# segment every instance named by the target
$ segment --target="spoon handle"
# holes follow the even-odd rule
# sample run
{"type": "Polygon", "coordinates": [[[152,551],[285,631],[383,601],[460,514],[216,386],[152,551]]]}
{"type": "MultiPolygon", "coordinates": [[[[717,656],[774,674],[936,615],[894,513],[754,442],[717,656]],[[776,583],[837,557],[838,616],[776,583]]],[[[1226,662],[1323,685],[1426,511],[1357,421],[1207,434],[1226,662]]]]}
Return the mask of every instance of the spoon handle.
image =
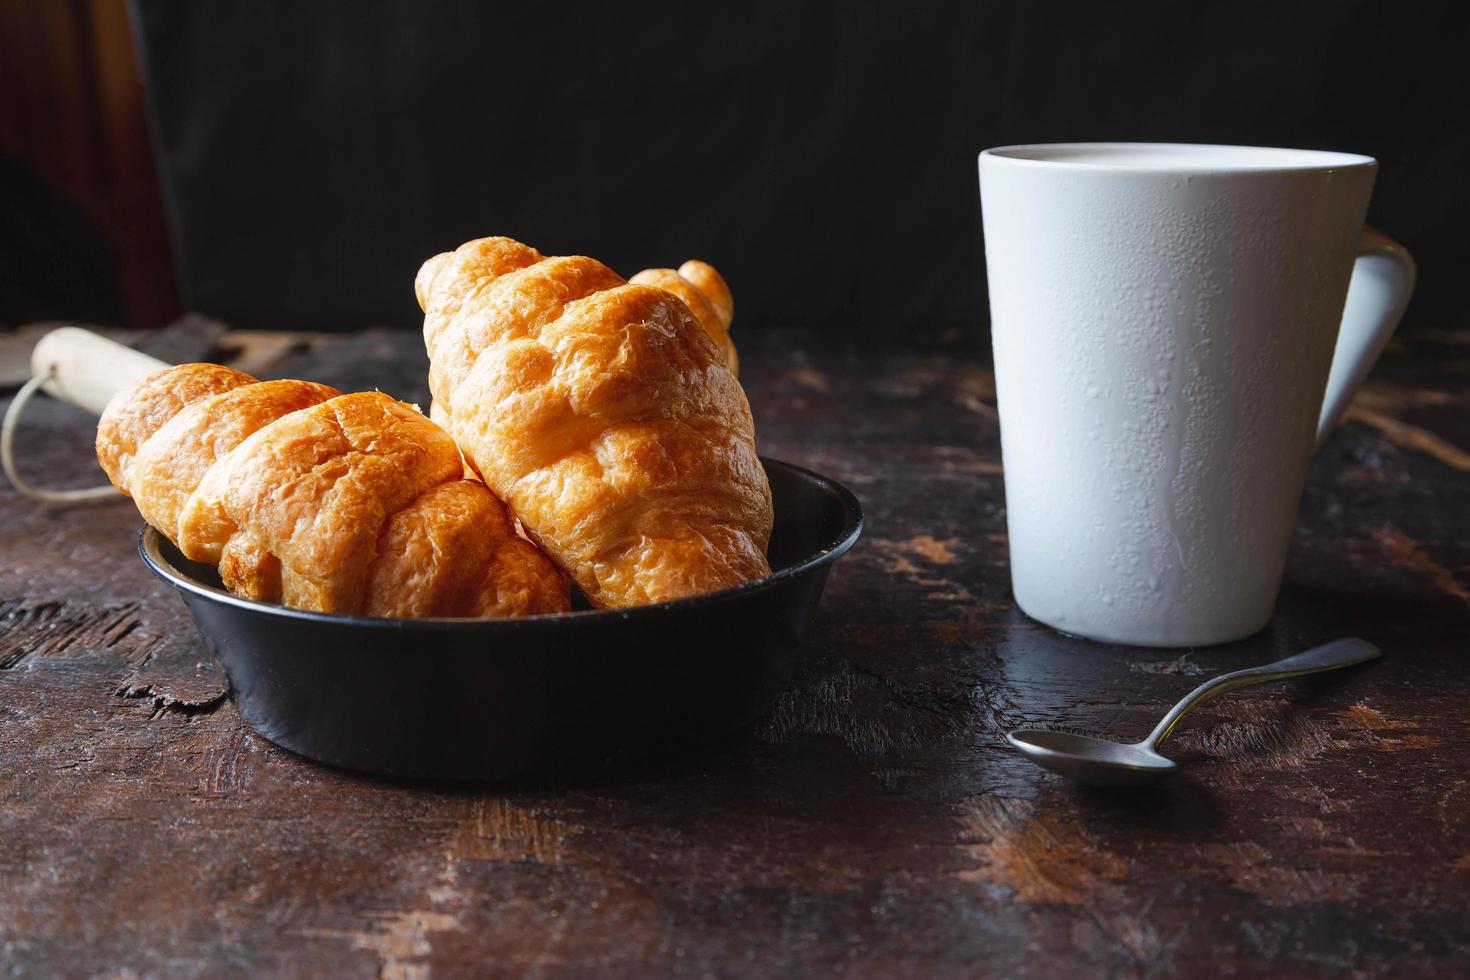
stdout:
{"type": "Polygon", "coordinates": [[[1377,647],[1360,638],[1347,638],[1334,641],[1272,663],[1224,674],[1200,685],[1171,709],[1142,745],[1154,749],[1169,737],[1181,719],[1195,707],[1220,694],[1250,686],[1293,678],[1353,665],[1375,659],[1382,653],[1377,647]]]}

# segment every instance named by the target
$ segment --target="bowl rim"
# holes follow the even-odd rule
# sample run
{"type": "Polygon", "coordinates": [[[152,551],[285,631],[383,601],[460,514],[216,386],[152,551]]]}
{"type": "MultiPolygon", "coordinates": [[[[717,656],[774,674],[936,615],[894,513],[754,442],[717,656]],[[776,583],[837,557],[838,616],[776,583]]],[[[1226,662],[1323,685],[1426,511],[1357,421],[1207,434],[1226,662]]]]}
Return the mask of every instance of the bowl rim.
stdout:
{"type": "Polygon", "coordinates": [[[518,617],[482,618],[448,617],[387,618],[315,612],[247,599],[200,581],[175,567],[162,551],[164,535],[146,523],[139,532],[138,553],[150,570],[181,592],[209,602],[231,606],[250,613],[321,625],[350,625],[364,628],[397,631],[427,628],[439,631],[472,631],[553,628],[563,624],[588,625],[601,622],[638,620],[719,605],[766,591],[835,561],[853,547],[864,529],[865,520],[858,498],[840,482],[805,467],[761,456],[763,467],[786,470],[832,492],[843,510],[843,525],[835,537],[813,554],[773,574],[726,589],[651,605],[621,608],[583,610],[518,617]]]}

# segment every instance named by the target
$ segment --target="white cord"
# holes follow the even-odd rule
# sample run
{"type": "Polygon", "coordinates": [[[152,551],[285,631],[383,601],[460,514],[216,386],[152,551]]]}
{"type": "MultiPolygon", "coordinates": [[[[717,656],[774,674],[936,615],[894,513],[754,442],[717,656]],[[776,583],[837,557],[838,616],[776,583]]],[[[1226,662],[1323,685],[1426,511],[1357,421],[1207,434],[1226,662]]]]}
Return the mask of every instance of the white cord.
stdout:
{"type": "Polygon", "coordinates": [[[0,466],[16,490],[23,495],[47,503],[62,503],[95,502],[118,498],[118,492],[114,486],[56,490],[34,487],[21,478],[16,467],[13,450],[14,434],[23,407],[52,375],[32,377],[19,389],[0,423],[0,466]]]}

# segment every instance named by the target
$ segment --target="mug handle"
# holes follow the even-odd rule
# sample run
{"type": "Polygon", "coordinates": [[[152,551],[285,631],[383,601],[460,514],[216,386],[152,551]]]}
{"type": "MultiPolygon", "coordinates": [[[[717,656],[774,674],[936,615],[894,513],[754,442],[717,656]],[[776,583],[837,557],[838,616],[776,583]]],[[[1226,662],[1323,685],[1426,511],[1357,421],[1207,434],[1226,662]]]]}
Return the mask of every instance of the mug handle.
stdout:
{"type": "Polygon", "coordinates": [[[1404,247],[1371,227],[1364,227],[1360,237],[1358,255],[1351,277],[1338,338],[1323,401],[1315,448],[1319,449],[1346,412],[1351,400],[1382,352],[1400,321],[1414,288],[1417,270],[1413,258],[1404,247]]]}

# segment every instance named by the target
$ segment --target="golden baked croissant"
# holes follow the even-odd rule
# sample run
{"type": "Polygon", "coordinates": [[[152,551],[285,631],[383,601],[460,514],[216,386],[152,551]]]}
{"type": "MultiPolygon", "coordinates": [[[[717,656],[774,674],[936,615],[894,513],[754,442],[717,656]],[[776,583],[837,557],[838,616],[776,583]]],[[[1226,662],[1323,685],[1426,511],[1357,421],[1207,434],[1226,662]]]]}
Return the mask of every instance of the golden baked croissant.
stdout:
{"type": "Polygon", "coordinates": [[[629,282],[655,286],[678,296],[690,310],[719,348],[730,371],[738,376],[738,356],[729,332],[733,317],[733,297],[724,279],[713,266],[698,260],[688,260],[678,269],[650,269],[641,271],[630,278],[629,282]]]}
{"type": "Polygon", "coordinates": [[[600,263],[587,257],[547,257],[509,238],[486,238],[427,260],[416,278],[416,293],[424,315],[435,417],[441,419],[490,487],[508,503],[529,535],[569,574],[595,607],[648,604],[729,587],[770,574],[765,552],[773,522],[769,483],[755,451],[753,423],[745,394],[710,336],[679,297],[654,286],[629,283],[600,263]]]}
{"type": "Polygon", "coordinates": [[[226,588],[245,597],[314,611],[387,617],[504,616],[566,611],[569,607],[568,586],[543,554],[517,534],[505,506],[482,484],[465,478],[463,459],[450,436],[411,407],[378,392],[343,395],[328,386],[293,380],[259,382],[247,374],[214,364],[185,364],[158,371],[111,399],[98,425],[97,458],[116,487],[133,497],[143,517],[193,560],[217,565],[226,588]]]}

